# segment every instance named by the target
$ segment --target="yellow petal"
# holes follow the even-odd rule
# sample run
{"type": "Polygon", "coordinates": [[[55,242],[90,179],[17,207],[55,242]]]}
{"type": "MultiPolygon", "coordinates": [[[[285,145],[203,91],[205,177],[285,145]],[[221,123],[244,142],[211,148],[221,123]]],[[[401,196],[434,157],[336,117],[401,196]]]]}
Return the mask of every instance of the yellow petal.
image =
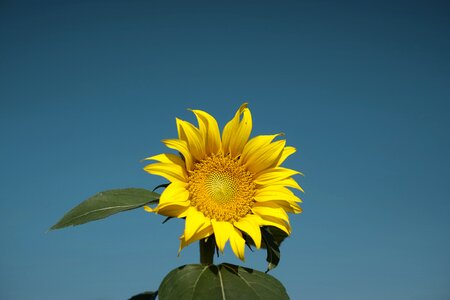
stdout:
{"type": "Polygon", "coordinates": [[[233,225],[229,222],[212,220],[211,221],[214,232],[217,246],[222,253],[224,250],[225,245],[229,238],[230,234],[230,233],[233,229],[233,225]]]}
{"type": "Polygon", "coordinates": [[[286,222],[287,223],[289,223],[289,218],[287,214],[284,209],[272,204],[271,206],[270,202],[268,203],[255,203],[253,207],[252,206],[252,211],[256,214],[260,216],[268,216],[282,220],[286,222]]]}
{"type": "Polygon", "coordinates": [[[277,185],[273,185],[271,186],[265,187],[256,191],[254,198],[257,202],[263,202],[275,200],[283,200],[295,202],[301,202],[301,199],[296,196],[293,192],[286,188],[282,186],[277,185]]]}
{"type": "Polygon", "coordinates": [[[211,115],[206,112],[199,110],[191,110],[196,116],[199,124],[199,128],[205,142],[206,150],[207,155],[212,153],[216,154],[220,151],[222,146],[221,142],[220,133],[217,121],[211,115]]]}
{"type": "Polygon", "coordinates": [[[205,216],[195,208],[191,206],[188,210],[186,218],[184,235],[186,240],[190,240],[194,235],[206,222],[205,216]]]}
{"type": "Polygon", "coordinates": [[[178,136],[179,140],[184,140],[187,144],[188,142],[186,134],[183,129],[181,125],[182,122],[183,121],[178,118],[176,118],[176,123],[178,136]]]}
{"type": "Polygon", "coordinates": [[[187,170],[191,170],[193,165],[193,159],[188,147],[188,145],[186,141],[178,139],[167,139],[162,141],[168,148],[173,149],[179,152],[183,157],[186,163],[186,166],[187,170]]]}
{"type": "Polygon", "coordinates": [[[261,245],[261,230],[259,224],[260,226],[261,221],[260,217],[259,217],[255,215],[248,215],[233,224],[233,225],[251,237],[257,249],[259,249],[261,245]]]}
{"type": "Polygon", "coordinates": [[[278,228],[283,231],[288,235],[290,235],[291,231],[291,226],[284,221],[279,219],[268,216],[264,216],[260,217],[262,218],[263,225],[268,226],[273,226],[278,228]]]}
{"type": "Polygon", "coordinates": [[[247,162],[248,158],[252,156],[257,151],[263,147],[268,145],[278,136],[282,134],[276,134],[274,135],[260,135],[253,138],[248,141],[243,150],[240,159],[243,163],[247,162]]]}
{"type": "Polygon", "coordinates": [[[205,231],[209,233],[208,235],[213,234],[213,230],[212,226],[211,221],[209,218],[205,217],[204,222],[190,239],[186,239],[187,242],[190,243],[193,241],[200,239],[200,238],[197,237],[198,235],[203,236],[203,232],[205,232],[205,231]]]}
{"type": "Polygon", "coordinates": [[[143,160],[154,160],[163,163],[172,163],[177,165],[184,166],[185,164],[181,157],[177,155],[164,153],[165,154],[161,154],[146,158],[143,160]]]}
{"type": "Polygon", "coordinates": [[[192,236],[190,240],[186,240],[184,233],[180,238],[180,242],[179,253],[186,246],[198,240],[200,240],[208,237],[213,234],[213,229],[211,224],[210,221],[208,226],[205,222],[205,226],[201,228],[192,236]]]}
{"type": "Polygon", "coordinates": [[[291,212],[297,214],[301,213],[303,211],[301,207],[296,203],[292,203],[291,202],[290,207],[292,210],[293,211],[288,211],[288,210],[286,211],[291,212]]]}
{"type": "Polygon", "coordinates": [[[296,203],[291,201],[279,200],[273,200],[269,202],[260,202],[258,203],[265,204],[274,205],[275,207],[279,207],[285,210],[286,212],[291,213],[298,214],[302,212],[302,208],[296,203]]]}
{"type": "Polygon", "coordinates": [[[180,138],[182,137],[187,142],[188,148],[193,157],[197,160],[202,160],[205,156],[205,144],[202,136],[198,128],[188,122],[181,120],[177,118],[177,126],[181,135],[180,138]]]}
{"type": "Polygon", "coordinates": [[[264,170],[258,173],[255,177],[255,182],[256,184],[265,185],[269,185],[297,174],[300,174],[300,172],[294,170],[281,167],[274,167],[276,168],[272,168],[264,170]]]}
{"type": "Polygon", "coordinates": [[[144,210],[148,212],[156,212],[149,206],[144,206],[144,210]]]}
{"type": "Polygon", "coordinates": [[[248,170],[253,173],[256,174],[263,170],[274,167],[278,161],[281,155],[283,149],[286,142],[285,140],[279,140],[281,141],[276,141],[266,146],[264,146],[249,155],[246,160],[243,161],[248,170]]]}
{"type": "Polygon", "coordinates": [[[245,247],[245,240],[244,240],[240,231],[233,227],[230,233],[230,244],[233,251],[236,256],[243,261],[244,261],[245,247]]]}
{"type": "Polygon", "coordinates": [[[159,205],[171,204],[173,204],[184,205],[180,203],[182,202],[186,202],[188,200],[189,196],[189,191],[184,187],[186,187],[186,183],[172,183],[169,186],[168,185],[160,196],[159,205]]]}
{"type": "Polygon", "coordinates": [[[182,166],[176,164],[170,163],[155,163],[145,166],[144,170],[151,174],[161,176],[165,178],[171,182],[182,182],[182,183],[187,181],[187,176],[185,170],[182,166]]]}
{"type": "Polygon", "coordinates": [[[159,205],[153,210],[157,213],[161,215],[173,217],[182,218],[186,216],[186,212],[187,210],[190,206],[190,201],[188,201],[184,203],[160,205],[159,205]]]}
{"type": "Polygon", "coordinates": [[[286,146],[283,151],[279,161],[278,160],[277,166],[281,165],[290,155],[296,152],[296,148],[295,148],[291,146],[286,146]]]}
{"type": "Polygon", "coordinates": [[[247,103],[244,103],[238,110],[235,115],[233,119],[228,122],[224,128],[223,133],[222,139],[223,151],[225,155],[230,153],[233,158],[241,154],[243,149],[247,142],[251,132],[252,128],[252,119],[250,110],[247,107],[247,103]],[[240,119],[242,114],[242,120],[240,119]]]}
{"type": "Polygon", "coordinates": [[[270,183],[273,185],[279,185],[294,188],[299,190],[303,192],[304,192],[303,188],[292,178],[287,178],[276,182],[270,183]]]}

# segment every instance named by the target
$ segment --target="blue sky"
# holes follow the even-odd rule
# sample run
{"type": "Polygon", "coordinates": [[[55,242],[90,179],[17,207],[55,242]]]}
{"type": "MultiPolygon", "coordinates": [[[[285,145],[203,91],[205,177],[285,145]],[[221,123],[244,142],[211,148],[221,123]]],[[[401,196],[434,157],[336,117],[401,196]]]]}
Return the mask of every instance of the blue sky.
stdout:
{"type": "MultiPolygon", "coordinates": [[[[164,218],[136,210],[82,226],[46,233],[47,229],[69,209],[98,191],[123,187],[152,188],[164,181],[143,171],[142,158],[166,151],[160,140],[176,136],[175,117],[195,121],[187,108],[204,109],[215,116],[223,127],[242,102],[249,102],[254,121],[254,135],[282,132],[298,152],[286,162],[287,167],[302,170],[306,176],[298,179],[305,189],[303,214],[292,216],[293,235],[283,244],[281,264],[271,273],[285,285],[292,299],[450,299],[450,205],[448,188],[450,108],[450,37],[449,4],[445,1],[291,1],[281,3],[254,1],[220,3],[173,1],[60,1],[2,1],[0,5],[0,150],[2,191],[0,205],[0,299],[124,299],[141,291],[156,289],[166,273],[180,265],[198,262],[198,247],[192,244],[177,257],[178,239],[184,225],[180,219],[161,224],[164,218]]],[[[245,266],[265,270],[265,252],[247,252],[245,266]]],[[[220,261],[239,263],[228,247],[220,261]]]]}

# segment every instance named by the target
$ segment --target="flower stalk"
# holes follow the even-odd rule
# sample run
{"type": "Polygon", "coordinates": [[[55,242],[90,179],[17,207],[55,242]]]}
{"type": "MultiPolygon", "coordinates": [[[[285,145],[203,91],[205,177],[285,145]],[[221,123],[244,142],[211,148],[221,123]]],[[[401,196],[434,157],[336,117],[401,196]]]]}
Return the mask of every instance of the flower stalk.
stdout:
{"type": "Polygon", "coordinates": [[[200,256],[200,263],[204,265],[209,265],[213,264],[214,255],[215,251],[215,241],[214,236],[207,237],[209,238],[199,240],[200,256]]]}

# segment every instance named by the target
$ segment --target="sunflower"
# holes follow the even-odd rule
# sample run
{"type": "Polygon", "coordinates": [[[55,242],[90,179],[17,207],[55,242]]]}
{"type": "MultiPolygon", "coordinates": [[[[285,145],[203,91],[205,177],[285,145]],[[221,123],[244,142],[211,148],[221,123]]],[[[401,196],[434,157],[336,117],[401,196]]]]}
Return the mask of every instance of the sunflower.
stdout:
{"type": "Polygon", "coordinates": [[[249,139],[252,128],[252,117],[246,102],[238,110],[233,118],[225,126],[221,137],[217,121],[209,113],[199,110],[192,110],[198,120],[198,127],[186,121],[176,119],[178,139],[169,139],[161,141],[169,148],[178,151],[179,155],[167,153],[145,158],[156,162],[146,166],[144,170],[151,174],[162,176],[171,182],[160,195],[159,204],[154,209],[146,205],[145,210],[170,217],[185,218],[185,229],[180,238],[180,250],[194,241],[205,239],[214,235],[217,247],[222,253],[228,240],[234,253],[239,259],[244,260],[245,236],[250,237],[258,250],[261,246],[261,226],[275,226],[289,235],[292,231],[287,213],[298,213],[302,211],[297,203],[302,201],[288,188],[303,190],[292,177],[300,172],[280,166],[288,157],[296,151],[294,147],[286,146],[286,141],[278,138],[283,134],[261,135],[249,139]]]}

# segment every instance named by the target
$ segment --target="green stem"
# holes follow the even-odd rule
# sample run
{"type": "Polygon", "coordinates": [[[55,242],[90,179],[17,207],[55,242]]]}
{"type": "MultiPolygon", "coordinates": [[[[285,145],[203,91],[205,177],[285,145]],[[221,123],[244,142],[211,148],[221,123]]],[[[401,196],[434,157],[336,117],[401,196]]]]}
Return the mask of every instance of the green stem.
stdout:
{"type": "Polygon", "coordinates": [[[214,235],[210,236],[206,239],[202,239],[199,241],[200,255],[200,263],[206,265],[208,265],[213,264],[213,260],[215,251],[215,240],[214,235]]]}

